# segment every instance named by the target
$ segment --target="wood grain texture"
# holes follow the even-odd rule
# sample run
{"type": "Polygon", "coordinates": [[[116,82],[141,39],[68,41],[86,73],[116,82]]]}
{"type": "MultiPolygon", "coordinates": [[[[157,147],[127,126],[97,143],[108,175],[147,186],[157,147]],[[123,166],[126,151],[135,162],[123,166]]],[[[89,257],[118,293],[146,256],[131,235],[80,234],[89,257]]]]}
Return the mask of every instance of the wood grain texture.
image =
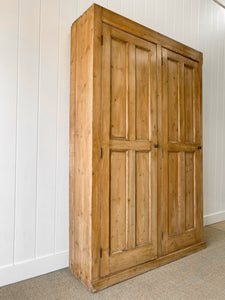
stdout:
{"type": "Polygon", "coordinates": [[[93,29],[94,25],[93,16],[93,6],[73,25],[72,32],[72,40],[71,79],[74,83],[71,86],[71,112],[70,135],[71,139],[70,160],[70,172],[71,176],[70,183],[70,196],[71,200],[70,221],[72,219],[70,231],[70,247],[71,251],[70,260],[70,268],[75,275],[89,286],[90,284],[92,269],[91,239],[92,233],[91,229],[92,199],[92,106],[90,100],[93,96],[93,29]]]}
{"type": "Polygon", "coordinates": [[[128,269],[121,272],[116,273],[100,279],[92,284],[91,290],[94,292],[98,291],[128,279],[144,273],[166,264],[194,253],[197,251],[204,249],[206,247],[206,243],[205,242],[201,242],[183,249],[176,251],[175,252],[159,258],[155,260],[142,264],[136,266],[128,269]]]}
{"type": "Polygon", "coordinates": [[[173,142],[178,142],[179,138],[178,136],[179,122],[179,118],[178,120],[179,114],[178,107],[179,95],[179,91],[178,86],[179,88],[178,74],[179,70],[178,67],[179,67],[177,62],[172,60],[168,59],[167,69],[168,91],[168,141],[173,142]]]}
{"type": "Polygon", "coordinates": [[[162,174],[163,168],[162,159],[164,154],[162,146],[163,142],[163,112],[162,107],[163,109],[162,100],[163,100],[162,95],[162,47],[159,45],[157,45],[157,75],[156,79],[157,85],[157,102],[156,106],[157,116],[157,127],[158,129],[157,134],[159,147],[159,151],[157,153],[157,180],[157,194],[157,255],[159,258],[162,254],[162,241],[161,243],[163,228],[163,192],[162,186],[163,180],[162,174]]]}
{"type": "Polygon", "coordinates": [[[112,151],[110,154],[110,221],[109,219],[110,225],[110,253],[126,250],[126,152],[120,152],[112,151]]]}
{"type": "Polygon", "coordinates": [[[102,105],[102,147],[103,151],[101,183],[101,215],[105,217],[101,221],[101,243],[102,249],[101,270],[101,276],[105,276],[111,273],[148,260],[155,258],[157,249],[156,243],[157,239],[156,232],[157,182],[151,174],[157,174],[156,151],[152,143],[157,141],[156,106],[156,83],[154,79],[156,74],[156,47],[152,44],[134,36],[104,24],[103,26],[102,89],[103,100],[102,105]],[[126,114],[123,108],[123,114],[126,118],[126,139],[124,139],[124,134],[119,138],[108,134],[113,120],[114,128],[121,128],[121,118],[112,118],[112,108],[115,99],[126,105],[126,114]],[[124,73],[126,80],[122,81],[118,74],[117,78],[118,82],[116,99],[112,92],[112,66],[124,73]],[[119,55],[117,50],[116,64],[111,62],[115,51],[112,46],[113,41],[119,41],[116,47],[121,47],[123,54],[119,55]],[[139,56],[137,60],[137,49],[141,49],[139,56]],[[141,114],[145,110],[145,117],[141,118],[141,114]],[[151,162],[148,154],[152,150],[151,162]],[[147,79],[141,82],[147,74],[147,79]],[[116,153],[117,158],[112,160],[116,153]]]}
{"type": "MultiPolygon", "coordinates": [[[[100,156],[101,138],[101,112],[99,108],[102,104],[101,86],[102,74],[100,68],[101,64],[102,52],[101,40],[102,28],[101,20],[102,8],[98,6],[94,6],[94,21],[93,54],[93,102],[92,106],[93,112],[93,122],[95,125],[92,129],[92,170],[93,168],[92,177],[92,228],[93,232],[100,232],[100,211],[101,213],[100,204],[100,176],[101,160],[100,156]]],[[[100,257],[99,253],[100,245],[100,234],[95,234],[97,235],[92,234],[92,280],[99,278],[100,274],[99,275],[100,270],[99,266],[100,262],[100,257]]]]}
{"type": "Polygon", "coordinates": [[[151,54],[148,50],[136,47],[135,52],[135,75],[136,87],[135,85],[136,91],[136,139],[146,140],[150,139],[149,135],[150,123],[149,125],[150,103],[150,74],[151,58],[151,54]]]}
{"type": "Polygon", "coordinates": [[[124,17],[117,14],[105,8],[102,15],[103,22],[111,25],[121,29],[137,36],[141,36],[144,39],[152,42],[158,44],[164,45],[168,49],[189,57],[197,61],[202,62],[202,53],[176,41],[148,28],[124,17]]]}
{"type": "Polygon", "coordinates": [[[127,45],[126,41],[122,41],[117,39],[112,38],[111,43],[111,77],[110,75],[111,80],[110,84],[111,88],[111,108],[110,117],[111,125],[110,123],[111,131],[111,138],[115,137],[126,138],[126,114],[127,92],[126,94],[127,88],[126,84],[127,82],[127,73],[128,67],[126,66],[127,58],[127,45]]]}
{"type": "Polygon", "coordinates": [[[193,68],[186,65],[184,65],[184,111],[185,109],[184,117],[185,123],[185,136],[184,138],[186,143],[193,143],[196,141],[194,140],[195,134],[194,130],[195,126],[194,122],[195,120],[195,113],[194,109],[195,109],[194,97],[193,92],[194,84],[193,79],[194,81],[193,74],[193,68]]]}
{"type": "Polygon", "coordinates": [[[178,44],[171,42],[171,49],[175,46],[176,52],[163,48],[164,44],[155,44],[150,42],[143,33],[134,30],[130,21],[113,14],[94,4],[90,9],[73,24],[72,31],[71,74],[71,141],[70,208],[71,212],[70,227],[70,267],[74,274],[91,289],[99,284],[112,284],[111,278],[115,278],[113,274],[118,274],[118,281],[122,280],[123,276],[134,276],[137,269],[141,272],[142,268],[152,268],[205,246],[201,237],[202,224],[199,220],[202,216],[201,191],[196,188],[196,180],[201,177],[201,171],[196,168],[201,164],[200,157],[201,152],[198,148],[201,138],[201,131],[199,118],[201,113],[201,63],[197,63],[198,53],[189,49],[184,56],[177,53],[178,44]],[[106,14],[111,23],[122,21],[113,27],[106,22],[106,14]],[[131,26],[132,32],[124,30],[127,25],[131,26]],[[173,252],[179,253],[177,257],[173,252]]]}
{"type": "Polygon", "coordinates": [[[164,122],[163,139],[164,156],[163,161],[164,170],[163,173],[163,234],[163,254],[167,254],[192,244],[202,241],[202,237],[201,233],[203,228],[201,221],[203,212],[202,209],[202,196],[198,186],[201,188],[202,169],[198,167],[202,164],[202,150],[197,148],[202,144],[200,124],[201,122],[201,114],[200,109],[202,100],[201,97],[201,80],[199,80],[201,65],[185,57],[165,49],[163,49],[163,118],[164,122]],[[168,80],[168,76],[172,76],[172,80],[168,80]],[[171,103],[171,99],[177,101],[171,103]],[[173,60],[173,67],[170,65],[173,60]]]}
{"type": "Polygon", "coordinates": [[[195,188],[194,186],[195,182],[194,163],[195,157],[193,152],[186,152],[185,155],[185,230],[193,229],[195,227],[196,219],[195,211],[196,207],[196,203],[195,202],[196,198],[194,192],[195,188]]]}
{"type": "Polygon", "coordinates": [[[136,152],[136,245],[138,246],[152,242],[151,241],[151,185],[149,184],[151,181],[151,153],[145,152],[136,152]]]}
{"type": "Polygon", "coordinates": [[[179,194],[178,188],[179,190],[178,179],[178,170],[179,164],[178,157],[178,153],[174,152],[169,152],[168,155],[168,235],[170,236],[175,234],[179,234],[179,197],[178,192],[179,194]]]}

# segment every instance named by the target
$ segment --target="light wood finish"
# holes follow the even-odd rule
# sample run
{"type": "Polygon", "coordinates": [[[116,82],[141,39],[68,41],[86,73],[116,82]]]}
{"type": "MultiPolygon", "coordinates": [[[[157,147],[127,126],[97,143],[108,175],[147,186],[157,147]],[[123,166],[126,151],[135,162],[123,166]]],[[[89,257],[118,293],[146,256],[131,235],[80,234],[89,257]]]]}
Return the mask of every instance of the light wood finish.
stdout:
{"type": "MultiPolygon", "coordinates": [[[[94,45],[93,46],[93,103],[92,103],[94,123],[95,125],[92,129],[92,190],[92,232],[99,232],[100,224],[100,183],[100,163],[101,159],[99,155],[101,146],[101,112],[99,108],[101,105],[101,72],[99,72],[99,67],[101,64],[101,30],[102,26],[101,17],[101,11],[102,11],[100,6],[95,5],[90,9],[93,9],[93,21],[94,25],[93,40],[94,45]]],[[[100,270],[99,266],[100,262],[99,248],[100,242],[100,234],[92,234],[92,280],[98,279],[100,275],[100,270]]]]}
{"type": "Polygon", "coordinates": [[[109,274],[155,258],[157,254],[157,179],[152,174],[157,175],[157,151],[151,144],[157,142],[156,107],[156,46],[150,43],[107,25],[103,24],[102,70],[103,74],[102,81],[102,147],[103,155],[102,162],[103,166],[101,179],[105,182],[101,186],[102,191],[101,204],[102,209],[101,213],[103,217],[101,231],[102,258],[101,265],[101,277],[109,274]],[[118,82],[113,88],[114,82],[117,78],[118,82]],[[113,115],[116,110],[116,117],[113,115]]]}
{"type": "Polygon", "coordinates": [[[118,283],[126,280],[154,269],[171,262],[184,257],[188,255],[192,254],[197,251],[204,249],[207,245],[203,242],[196,244],[174,252],[165,256],[163,256],[155,260],[138,265],[117,273],[104,277],[97,281],[93,283],[91,288],[92,292],[98,291],[118,283]]]}
{"type": "Polygon", "coordinates": [[[93,97],[93,45],[93,41],[91,29],[93,30],[93,14],[91,9],[74,24],[72,30],[71,72],[71,87],[70,132],[70,224],[70,267],[74,274],[88,286],[90,285],[92,263],[91,250],[91,222],[92,200],[92,107],[89,103],[89,99],[93,97]],[[81,155],[85,152],[85,156],[81,155]]]}
{"type": "Polygon", "coordinates": [[[163,209],[164,213],[163,232],[163,254],[169,253],[195,243],[202,241],[201,231],[202,229],[202,203],[201,178],[201,154],[202,150],[197,148],[202,146],[202,139],[200,135],[200,121],[202,118],[200,107],[201,107],[200,86],[200,72],[199,63],[164,48],[162,52],[163,54],[163,126],[164,130],[163,137],[163,147],[164,151],[163,166],[163,209]]]}
{"type": "Polygon", "coordinates": [[[197,148],[202,145],[202,130],[201,77],[202,57],[201,53],[101,7],[94,4],[72,25],[71,38],[71,97],[70,120],[70,269],[92,291],[98,290],[194,252],[205,247],[202,234],[202,150],[197,148]]]}

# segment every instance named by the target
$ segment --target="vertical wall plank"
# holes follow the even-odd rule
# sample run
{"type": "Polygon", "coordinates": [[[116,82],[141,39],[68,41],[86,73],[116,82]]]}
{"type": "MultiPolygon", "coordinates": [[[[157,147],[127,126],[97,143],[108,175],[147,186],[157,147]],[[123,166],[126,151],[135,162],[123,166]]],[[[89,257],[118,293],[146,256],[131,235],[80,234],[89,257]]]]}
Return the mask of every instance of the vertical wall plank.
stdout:
{"type": "MultiPolygon", "coordinates": [[[[214,7],[214,3],[210,1],[208,4],[208,9],[210,9],[209,14],[208,21],[209,19],[208,26],[208,34],[207,38],[208,46],[207,45],[208,51],[208,63],[207,67],[211,74],[209,74],[209,93],[206,95],[205,93],[205,100],[207,101],[209,108],[209,120],[208,125],[206,122],[206,126],[205,130],[207,130],[209,137],[209,141],[208,145],[209,151],[209,174],[211,174],[211,178],[210,182],[215,188],[217,179],[216,176],[216,166],[214,158],[215,158],[214,154],[216,149],[215,138],[216,123],[215,112],[216,107],[215,86],[216,82],[215,81],[215,76],[216,72],[215,67],[215,63],[214,59],[216,55],[217,50],[215,30],[215,24],[216,12],[217,6],[214,7]],[[213,43],[211,39],[210,41],[210,36],[213,36],[213,43]]],[[[206,189],[205,195],[209,191],[208,198],[209,202],[207,211],[215,212],[217,204],[216,201],[210,201],[210,199],[215,199],[215,195],[216,189],[211,187],[208,191],[206,189]]]]}
{"type": "MultiPolygon", "coordinates": [[[[136,22],[141,23],[139,24],[145,25],[145,0],[140,0],[138,1],[134,1],[134,6],[135,18],[136,22]]],[[[126,5],[129,6],[129,4],[126,5]]]]}
{"type": "Polygon", "coordinates": [[[54,232],[55,220],[55,205],[56,183],[56,147],[57,143],[56,139],[57,135],[57,128],[58,84],[58,72],[59,56],[58,54],[59,40],[58,24],[59,20],[59,0],[47,0],[42,1],[41,12],[41,23],[40,32],[41,36],[40,45],[40,76],[39,97],[38,142],[37,171],[37,204],[36,247],[36,256],[42,256],[54,252],[55,248],[55,236],[54,232]]]}
{"type": "Polygon", "coordinates": [[[184,1],[183,12],[183,16],[184,16],[183,20],[184,24],[183,31],[184,39],[187,45],[190,46],[191,46],[192,42],[192,34],[193,36],[192,27],[192,0],[188,1],[184,1]]]}
{"type": "Polygon", "coordinates": [[[37,125],[38,103],[38,86],[39,64],[39,24],[40,0],[20,0],[20,13],[19,36],[18,63],[18,107],[17,130],[17,152],[16,185],[16,192],[15,239],[15,263],[24,260],[34,258],[35,254],[35,231],[36,197],[36,176],[37,142],[37,125]]]}
{"type": "MultiPolygon", "coordinates": [[[[209,119],[210,115],[208,100],[210,91],[210,77],[208,71],[209,67],[208,68],[209,58],[209,47],[207,47],[207,43],[209,46],[208,35],[208,31],[206,31],[206,28],[210,29],[209,22],[209,16],[210,10],[209,10],[207,1],[201,1],[200,4],[200,16],[199,14],[200,20],[199,32],[200,40],[200,49],[203,53],[203,174],[209,174],[210,170],[209,169],[210,154],[208,146],[210,142],[208,128],[209,119]],[[204,75],[208,73],[208,76],[204,76],[204,75]]],[[[208,186],[210,186],[210,176],[204,176],[203,184],[204,198],[203,204],[204,208],[204,212],[206,212],[206,207],[207,207],[206,203],[211,196],[208,195],[209,191],[205,192],[208,186]]]]}
{"type": "Polygon", "coordinates": [[[93,2],[95,3],[106,8],[108,8],[108,0],[97,0],[93,2]]]}
{"type": "Polygon", "coordinates": [[[17,81],[18,45],[18,19],[19,1],[12,2],[7,0],[1,0],[0,17],[0,83],[0,135],[1,139],[0,154],[0,238],[0,266],[8,265],[13,263],[14,249],[13,251],[14,239],[14,211],[15,207],[14,203],[15,191],[15,173],[16,163],[15,165],[16,133],[17,107],[17,81]]]}
{"type": "Polygon", "coordinates": [[[156,26],[156,30],[162,33],[163,34],[165,34],[166,28],[166,10],[165,8],[167,0],[162,0],[158,2],[157,1],[156,8],[156,12],[155,10],[156,16],[156,23],[155,23],[157,27],[156,26]]]}
{"type": "Polygon", "coordinates": [[[94,1],[90,0],[81,0],[83,1],[78,1],[77,10],[77,15],[79,16],[81,15],[91,6],[94,1]]]}
{"type": "Polygon", "coordinates": [[[175,23],[173,26],[175,27],[174,36],[175,39],[179,40],[179,41],[184,43],[184,23],[186,19],[184,11],[184,1],[186,0],[175,0],[175,8],[176,6],[174,13],[173,19],[173,23],[175,23]],[[175,13],[178,12],[179,10],[179,13],[175,13]]]}
{"type": "MultiPolygon", "coordinates": [[[[112,10],[117,13],[121,14],[121,4],[122,0],[108,0],[109,9],[112,10]]],[[[128,7],[128,5],[130,4],[126,3],[128,7]]]]}
{"type": "Polygon", "coordinates": [[[122,15],[127,17],[128,18],[133,19],[135,18],[135,14],[134,10],[135,0],[131,0],[129,1],[129,5],[127,5],[127,1],[123,1],[123,0],[121,2],[121,13],[122,15]]]}
{"type": "Polygon", "coordinates": [[[56,187],[56,199],[55,222],[55,251],[58,252],[68,249],[69,234],[68,230],[69,226],[69,171],[69,112],[70,102],[69,104],[70,86],[70,27],[76,17],[75,15],[77,11],[76,9],[77,3],[73,0],[67,0],[67,4],[66,6],[62,0],[60,3],[59,38],[59,57],[58,80],[58,96],[57,119],[57,152],[56,187]]]}
{"type": "MultiPolygon", "coordinates": [[[[223,178],[225,178],[225,170],[223,167],[221,174],[222,185],[220,197],[221,206],[221,210],[224,211],[225,211],[225,204],[224,200],[225,196],[224,183],[223,178]]],[[[224,34],[223,35],[223,40],[221,41],[223,46],[221,60],[225,62],[225,16],[224,16],[222,24],[222,27],[221,27],[224,34]]],[[[225,113],[225,101],[223,101],[223,107],[222,111],[223,119],[222,124],[223,132],[225,132],[225,117],[224,119],[225,113]]],[[[221,79],[224,83],[225,77],[225,68],[221,63],[222,72],[221,79]]],[[[222,86],[222,99],[225,99],[225,86],[223,83],[222,86]]],[[[222,143],[221,148],[222,146],[222,150],[225,149],[225,139],[223,135],[222,143]]],[[[225,164],[225,155],[222,155],[222,161],[221,166],[224,166],[225,164]]],[[[225,6],[225,1],[223,1],[224,3],[225,6]]]]}
{"type": "MultiPolygon", "coordinates": [[[[225,67],[221,63],[221,61],[224,61],[223,52],[223,47],[225,47],[224,41],[225,40],[221,38],[221,34],[223,29],[223,24],[225,17],[225,10],[221,9],[221,7],[217,5],[217,17],[215,20],[215,28],[217,43],[217,53],[215,63],[215,67],[217,70],[215,78],[216,82],[216,97],[217,101],[216,110],[216,133],[215,131],[216,139],[216,150],[215,157],[216,171],[218,178],[216,185],[217,185],[216,192],[216,199],[221,199],[219,204],[221,211],[223,207],[222,203],[224,202],[221,196],[221,191],[223,190],[224,180],[223,175],[224,165],[221,164],[221,159],[223,156],[224,151],[223,144],[223,135],[221,129],[223,122],[224,115],[222,114],[223,110],[223,106],[224,100],[223,103],[220,103],[220,99],[225,99],[223,96],[223,91],[220,87],[224,86],[223,68],[225,67]]],[[[224,31],[223,30],[225,36],[225,29],[224,31]]]]}
{"type": "Polygon", "coordinates": [[[176,0],[170,0],[167,6],[167,16],[168,22],[167,31],[168,29],[167,33],[171,38],[175,37],[177,33],[177,27],[176,10],[177,12],[176,0]]]}
{"type": "Polygon", "coordinates": [[[156,10],[157,3],[154,1],[150,1],[146,0],[145,5],[146,12],[145,16],[146,20],[146,26],[149,27],[154,30],[158,30],[156,29],[157,27],[156,10]]]}

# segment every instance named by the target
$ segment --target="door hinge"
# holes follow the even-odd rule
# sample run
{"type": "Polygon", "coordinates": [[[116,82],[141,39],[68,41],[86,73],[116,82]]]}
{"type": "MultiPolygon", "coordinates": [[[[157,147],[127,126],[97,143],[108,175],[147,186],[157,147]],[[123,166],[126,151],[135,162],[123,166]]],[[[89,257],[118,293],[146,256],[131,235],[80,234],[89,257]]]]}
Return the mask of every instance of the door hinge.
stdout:
{"type": "Polygon", "coordinates": [[[103,45],[103,35],[101,35],[101,45],[103,45]]]}
{"type": "Polygon", "coordinates": [[[161,65],[163,65],[163,57],[161,57],[161,65]]]}
{"type": "Polygon", "coordinates": [[[102,248],[100,248],[100,258],[102,258],[102,248]]]}
{"type": "Polygon", "coordinates": [[[161,232],[161,238],[163,241],[163,232],[161,232]]]}
{"type": "Polygon", "coordinates": [[[101,147],[100,150],[100,158],[102,158],[103,152],[101,147]]]}

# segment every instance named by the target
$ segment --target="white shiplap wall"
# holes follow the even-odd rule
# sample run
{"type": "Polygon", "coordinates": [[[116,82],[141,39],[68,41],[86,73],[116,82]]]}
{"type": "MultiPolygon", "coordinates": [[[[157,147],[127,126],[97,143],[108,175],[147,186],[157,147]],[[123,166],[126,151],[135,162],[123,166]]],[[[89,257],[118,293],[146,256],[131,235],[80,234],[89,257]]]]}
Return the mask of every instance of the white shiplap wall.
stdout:
{"type": "MultiPolygon", "coordinates": [[[[1,0],[0,5],[0,175],[0,285],[6,284],[48,272],[68,265],[68,201],[69,121],[69,83],[70,61],[70,27],[73,21],[89,7],[93,1],[85,0],[1,0]]],[[[104,0],[95,2],[102,5],[203,52],[204,56],[203,75],[203,117],[204,139],[204,207],[205,223],[211,223],[225,219],[225,95],[225,10],[211,0],[104,0]]]]}

